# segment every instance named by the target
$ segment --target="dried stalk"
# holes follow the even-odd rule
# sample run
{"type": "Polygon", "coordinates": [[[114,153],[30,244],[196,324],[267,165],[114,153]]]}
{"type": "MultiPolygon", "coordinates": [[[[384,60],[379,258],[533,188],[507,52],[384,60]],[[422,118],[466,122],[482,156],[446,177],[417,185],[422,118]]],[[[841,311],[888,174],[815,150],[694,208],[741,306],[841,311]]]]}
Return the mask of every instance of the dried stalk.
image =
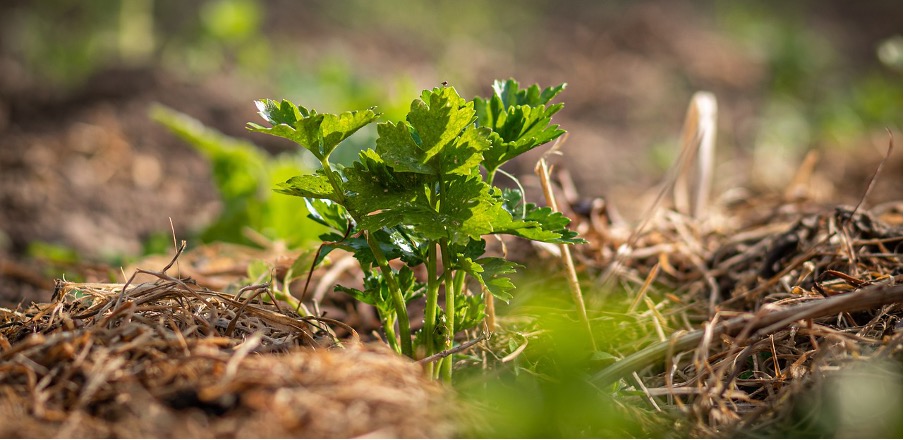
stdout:
{"type": "MultiPolygon", "coordinates": [[[[584,300],[569,246],[561,243],[558,246],[566,271],[573,300],[577,307],[580,319],[589,337],[594,352],[598,351],[597,345],[594,338],[593,333],[587,314],[584,300]]],[[[548,166],[546,160],[546,156],[556,151],[559,146],[567,137],[567,135],[555,143],[550,151],[539,160],[535,168],[535,172],[539,176],[540,180],[548,206],[555,212],[559,212],[551,185],[548,166]]]]}
{"type": "Polygon", "coordinates": [[[717,113],[717,105],[715,97],[712,93],[700,91],[694,94],[688,109],[682,136],[682,149],[681,155],[684,159],[681,163],[681,167],[675,183],[674,192],[674,198],[677,211],[696,219],[702,218],[706,211],[712,178],[716,131],[717,113]],[[693,158],[697,158],[696,167],[692,165],[693,158]],[[688,182],[693,171],[693,181],[688,182]]]}

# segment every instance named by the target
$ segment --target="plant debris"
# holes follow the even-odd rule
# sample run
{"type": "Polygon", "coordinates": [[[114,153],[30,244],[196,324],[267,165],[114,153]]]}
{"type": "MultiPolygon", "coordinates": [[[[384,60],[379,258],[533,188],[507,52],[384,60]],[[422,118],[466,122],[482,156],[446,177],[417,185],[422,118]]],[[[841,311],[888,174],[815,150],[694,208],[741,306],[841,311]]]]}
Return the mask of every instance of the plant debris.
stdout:
{"type": "Polygon", "coordinates": [[[441,409],[445,394],[441,386],[425,378],[419,366],[396,355],[381,345],[362,345],[355,336],[345,341],[337,340],[331,327],[348,327],[340,322],[321,317],[303,317],[250,293],[260,286],[242,290],[243,298],[202,288],[189,279],[170,278],[163,270],[156,281],[136,285],[58,282],[53,303],[32,305],[27,311],[0,310],[0,419],[14,422],[0,424],[0,436],[9,437],[397,437],[434,437],[451,435],[451,426],[441,409]]]}
{"type": "MultiPolygon", "coordinates": [[[[596,384],[619,383],[619,394],[645,404],[653,411],[674,411],[689,418],[686,436],[699,437],[748,436],[755,432],[773,436],[787,435],[793,425],[787,418],[800,400],[835,376],[836,371],[849,371],[861,365],[888,362],[900,368],[902,360],[902,210],[900,202],[884,204],[863,212],[845,206],[819,206],[800,201],[772,200],[760,198],[732,204],[700,221],[665,209],[648,221],[647,229],[630,240],[633,231],[610,217],[601,200],[577,228],[591,243],[578,258],[588,272],[596,272],[632,295],[636,313],[624,317],[656,330],[611,348],[621,358],[595,375],[596,384]]],[[[840,433],[874,436],[888,431],[861,431],[843,426],[825,435],[840,433]]],[[[836,417],[817,413],[809,418],[836,417]]],[[[894,386],[900,391],[900,375],[894,386]]]]}

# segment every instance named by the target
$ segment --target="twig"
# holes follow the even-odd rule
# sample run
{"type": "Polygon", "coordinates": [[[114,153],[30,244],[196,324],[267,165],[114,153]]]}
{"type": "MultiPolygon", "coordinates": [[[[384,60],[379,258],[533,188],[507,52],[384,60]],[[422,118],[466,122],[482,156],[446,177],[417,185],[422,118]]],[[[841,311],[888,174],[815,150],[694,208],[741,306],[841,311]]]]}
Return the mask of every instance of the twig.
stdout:
{"type": "Polygon", "coordinates": [[[893,150],[893,134],[887,128],[889,136],[889,142],[886,153],[885,155],[876,168],[868,183],[868,184],[856,206],[845,223],[850,223],[873,189],[880,173],[885,164],[890,157],[893,150]]]}
{"type": "Polygon", "coordinates": [[[464,351],[484,340],[487,339],[487,335],[483,334],[477,338],[452,348],[441,351],[435,354],[416,361],[419,365],[423,365],[446,357],[450,355],[464,351]]]}

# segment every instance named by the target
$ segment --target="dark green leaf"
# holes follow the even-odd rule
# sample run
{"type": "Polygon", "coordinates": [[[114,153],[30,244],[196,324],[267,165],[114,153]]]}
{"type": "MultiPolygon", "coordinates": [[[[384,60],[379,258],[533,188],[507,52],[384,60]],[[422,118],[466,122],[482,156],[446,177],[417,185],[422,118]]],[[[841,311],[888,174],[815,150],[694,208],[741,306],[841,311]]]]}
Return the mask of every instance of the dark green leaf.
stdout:
{"type": "Polygon", "coordinates": [[[517,189],[503,188],[502,190],[503,206],[507,212],[508,212],[515,218],[522,218],[525,214],[525,210],[523,204],[523,195],[521,191],[517,189]]]}
{"type": "Polygon", "coordinates": [[[468,241],[465,245],[455,244],[450,244],[450,252],[460,258],[464,258],[477,259],[485,253],[486,241],[483,239],[475,240],[473,239],[468,241]]]}
{"type": "Polygon", "coordinates": [[[419,197],[425,197],[424,190],[427,176],[415,173],[394,172],[373,149],[360,152],[359,159],[352,167],[346,168],[344,172],[347,179],[345,186],[347,203],[349,209],[361,223],[361,228],[373,230],[407,223],[403,221],[404,215],[402,211],[413,203],[419,197]],[[382,218],[385,222],[375,222],[382,218]],[[365,221],[370,216],[370,222],[365,221]]]}
{"type": "Polygon", "coordinates": [[[521,266],[499,257],[488,257],[475,260],[468,258],[461,258],[458,263],[458,269],[463,270],[476,280],[481,286],[485,288],[495,297],[507,302],[512,298],[511,292],[515,287],[509,278],[505,276],[516,272],[516,268],[521,266]]]}
{"type": "Polygon", "coordinates": [[[363,183],[381,180],[348,173],[348,188],[353,188],[362,200],[354,205],[368,214],[359,219],[361,228],[372,230],[402,224],[412,226],[420,235],[429,240],[449,239],[452,243],[465,244],[471,239],[479,239],[483,235],[493,233],[495,223],[509,224],[512,218],[504,209],[497,191],[493,190],[478,176],[454,176],[444,181],[440,206],[435,206],[423,185],[406,187],[403,183],[397,188],[363,183]]]}

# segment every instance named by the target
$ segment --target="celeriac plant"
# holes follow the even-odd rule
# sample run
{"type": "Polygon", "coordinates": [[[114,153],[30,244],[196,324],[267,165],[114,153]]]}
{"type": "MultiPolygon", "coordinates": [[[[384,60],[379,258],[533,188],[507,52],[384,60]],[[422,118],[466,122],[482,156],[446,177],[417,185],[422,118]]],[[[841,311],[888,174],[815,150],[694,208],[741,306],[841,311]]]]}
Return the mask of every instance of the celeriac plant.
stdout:
{"type": "MultiPolygon", "coordinates": [[[[336,248],[352,252],[364,271],[364,289],[336,288],[376,307],[389,345],[399,352],[413,358],[420,352],[425,357],[453,347],[455,333],[478,327],[485,317],[484,294],[508,301],[514,286],[508,277],[519,265],[498,257],[485,257],[486,234],[505,234],[551,243],[582,243],[567,227],[569,219],[557,212],[524,202],[522,192],[492,186],[495,174],[504,163],[565,133],[550,121],[563,104],[547,105],[565,86],[541,89],[536,85],[521,90],[515,80],[496,81],[492,98],[466,101],[450,86],[426,90],[412,103],[405,121],[379,123],[375,148],[362,151],[354,164],[345,168],[328,160],[338,144],[361,128],[376,121],[379,115],[371,110],[324,115],[286,101],[258,100],[259,113],[271,127],[249,123],[248,129],[290,139],[311,152],[323,166],[316,173],[294,177],[276,187],[277,192],[305,198],[310,218],[333,230],[321,236],[324,245],[317,261],[336,248]],[[406,304],[426,295],[423,327],[413,335],[406,304]],[[411,268],[425,266],[426,280],[418,282],[411,268]],[[466,287],[467,277],[475,281],[481,289],[471,293],[466,287]],[[398,271],[389,265],[394,259],[404,263],[398,271]],[[440,291],[444,293],[445,311],[439,308],[440,291]]],[[[431,374],[451,380],[451,356],[427,367],[431,374]]]]}

